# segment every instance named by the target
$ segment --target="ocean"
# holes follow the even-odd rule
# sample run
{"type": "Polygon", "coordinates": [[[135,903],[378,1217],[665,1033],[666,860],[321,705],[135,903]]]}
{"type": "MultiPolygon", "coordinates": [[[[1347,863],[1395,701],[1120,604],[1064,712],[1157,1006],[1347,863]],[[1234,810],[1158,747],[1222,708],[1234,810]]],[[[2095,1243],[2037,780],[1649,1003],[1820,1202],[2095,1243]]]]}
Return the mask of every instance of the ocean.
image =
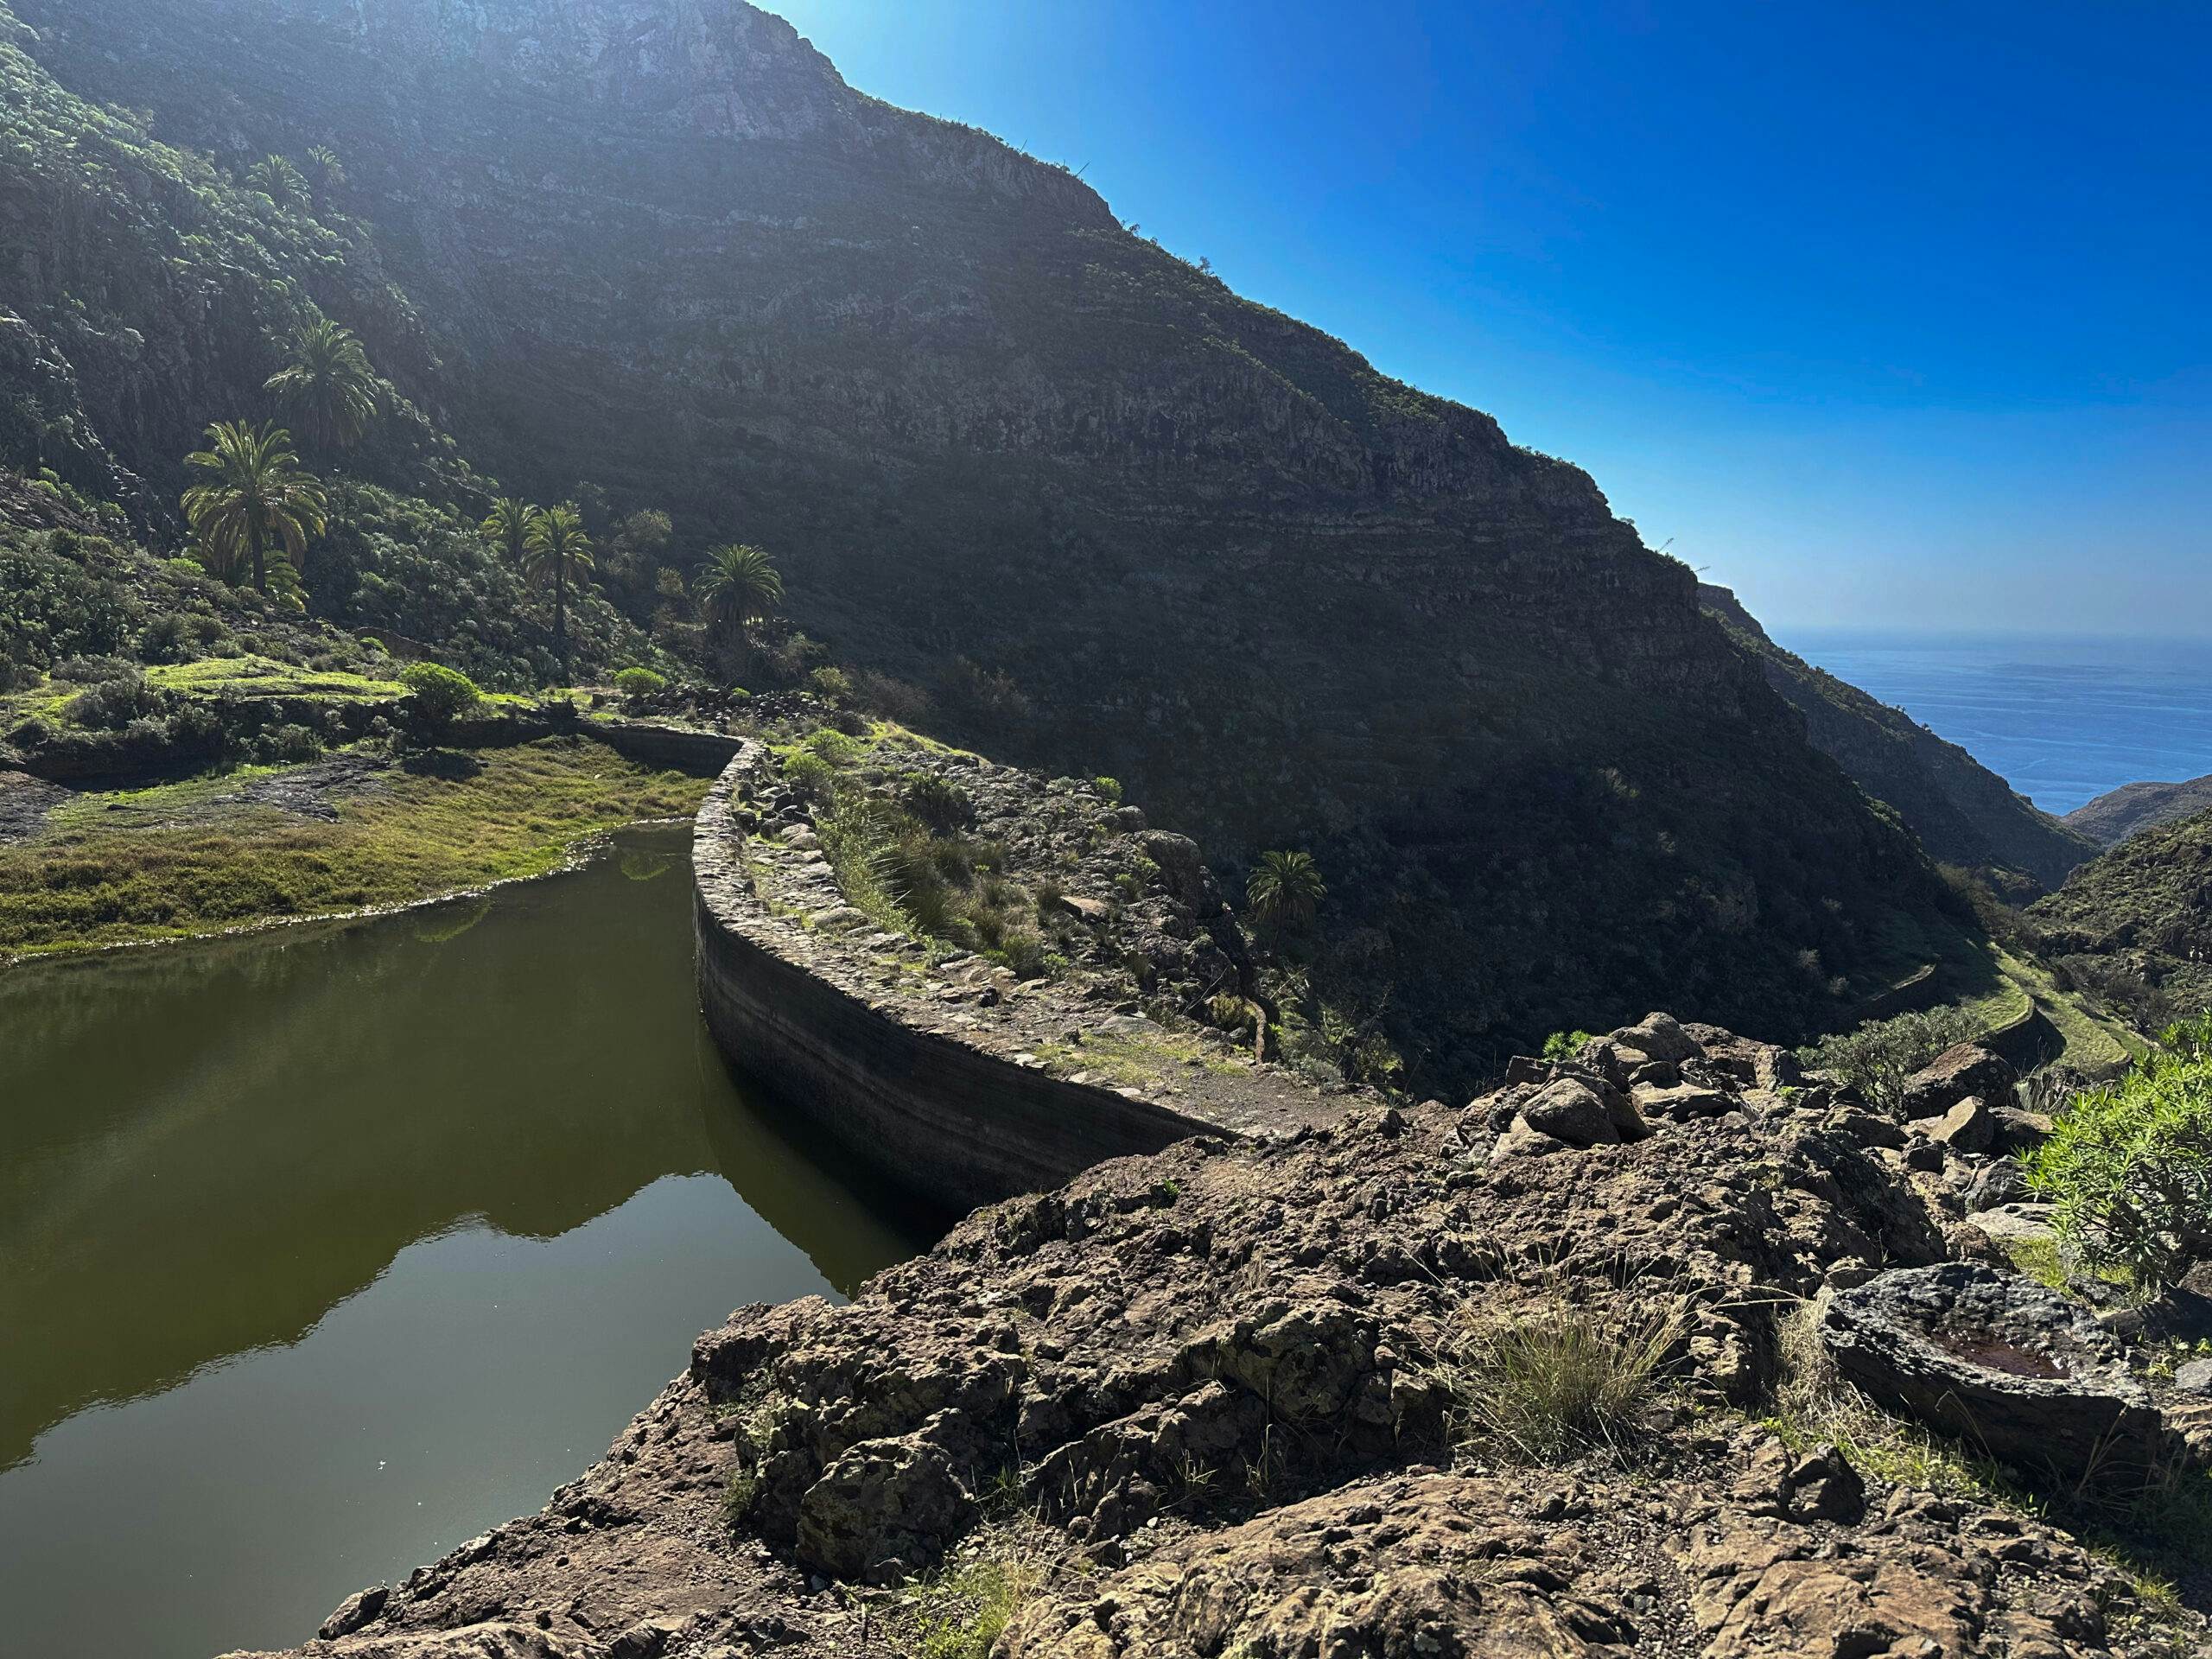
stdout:
{"type": "Polygon", "coordinates": [[[1958,744],[2047,811],[2062,815],[2121,785],[2141,780],[2177,781],[2212,773],[2212,641],[2009,635],[1909,635],[1808,630],[1773,635],[1786,648],[1881,700],[1901,708],[1940,735],[1958,744]]]}

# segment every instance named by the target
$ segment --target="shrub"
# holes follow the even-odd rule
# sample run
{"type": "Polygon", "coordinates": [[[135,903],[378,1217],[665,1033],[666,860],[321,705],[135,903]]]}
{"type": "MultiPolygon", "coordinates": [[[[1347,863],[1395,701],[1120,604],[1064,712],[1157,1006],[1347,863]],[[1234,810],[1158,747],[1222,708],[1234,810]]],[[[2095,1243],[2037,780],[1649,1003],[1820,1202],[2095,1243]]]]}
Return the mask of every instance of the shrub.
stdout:
{"type": "Polygon", "coordinates": [[[633,702],[641,701],[664,690],[667,683],[664,677],[652,670],[639,665],[620,670],[613,677],[613,688],[626,699],[633,702]]]}
{"type": "Polygon", "coordinates": [[[52,678],[59,682],[89,685],[137,675],[137,665],[124,658],[103,654],[72,658],[58,663],[51,671],[52,678]]]}
{"type": "Polygon", "coordinates": [[[1877,1107],[1893,1110],[1898,1103],[1904,1081],[1948,1048],[1980,1034],[1980,1023],[1962,1008],[1944,1007],[1864,1022],[1854,1033],[1832,1036],[1799,1052],[1800,1057],[1808,1066],[1831,1071],[1877,1107]]]}
{"type": "Polygon", "coordinates": [[[803,751],[813,754],[830,766],[841,768],[855,764],[863,753],[863,747],[854,737],[843,733],[829,729],[822,729],[810,734],[802,743],[803,751]]]}
{"type": "Polygon", "coordinates": [[[964,830],[974,823],[976,810],[971,795],[957,783],[933,773],[917,773],[908,779],[901,790],[900,799],[906,810],[927,827],[942,834],[964,830]]]}
{"type": "Polygon", "coordinates": [[[408,665],[398,677],[408,693],[407,708],[411,718],[430,734],[442,734],[458,717],[479,703],[482,693],[467,675],[437,664],[419,661],[408,665]]]}
{"type": "Polygon", "coordinates": [[[1592,1033],[1580,1029],[1554,1032],[1543,1042],[1541,1057],[1548,1061],[1571,1061],[1582,1046],[1592,1039],[1592,1033]]]}
{"type": "Polygon", "coordinates": [[[1094,788],[1100,798],[1110,804],[1119,805],[1123,798],[1122,786],[1118,780],[1109,776],[1101,775],[1093,780],[1094,788]]]}
{"type": "Polygon", "coordinates": [[[1005,964],[1019,976],[1027,979],[1040,977],[1045,974],[1047,952],[1042,940],[1034,933],[1025,929],[1009,929],[1004,934],[999,954],[1003,957],[1005,964]]]}
{"type": "Polygon", "coordinates": [[[322,751],[322,743],[317,734],[309,728],[289,722],[263,734],[253,742],[254,758],[266,764],[297,764],[315,760],[322,751]]]}
{"type": "Polygon", "coordinates": [[[834,774],[830,765],[818,754],[809,750],[803,750],[785,760],[783,768],[785,782],[804,798],[817,801],[825,798],[832,787],[834,774]]]}
{"type": "Polygon", "coordinates": [[[929,713],[930,697],[920,687],[875,671],[865,671],[858,677],[855,687],[857,698],[865,706],[889,720],[906,725],[915,725],[929,713]]]}
{"type": "Polygon", "coordinates": [[[843,671],[834,666],[823,666],[813,670],[807,677],[810,689],[817,695],[834,702],[842,703],[849,702],[853,696],[853,685],[849,677],[843,671]]]}
{"type": "Polygon", "coordinates": [[[2024,1160],[2031,1190],[2056,1206],[2053,1219],[2061,1236],[2092,1269],[2121,1268],[2144,1285],[2168,1285],[2212,1252],[2212,1013],[2164,1033],[2161,1049],[2137,1063],[2116,1083],[2079,1094],[2056,1125],[2053,1135],[2024,1160]]]}
{"type": "Polygon", "coordinates": [[[134,671],[114,678],[105,680],[74,696],[63,706],[66,715],[78,725],[105,730],[124,730],[135,721],[156,717],[164,712],[167,698],[134,671]]]}

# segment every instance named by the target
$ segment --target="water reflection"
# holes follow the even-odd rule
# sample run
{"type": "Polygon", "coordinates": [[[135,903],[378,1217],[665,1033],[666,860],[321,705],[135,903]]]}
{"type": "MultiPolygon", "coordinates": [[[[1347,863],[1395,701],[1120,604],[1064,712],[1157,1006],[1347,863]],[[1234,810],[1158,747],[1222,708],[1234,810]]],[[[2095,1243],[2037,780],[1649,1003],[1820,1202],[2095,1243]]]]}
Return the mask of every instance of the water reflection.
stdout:
{"type": "Polygon", "coordinates": [[[593,1454],[683,1357],[693,1332],[740,1301],[842,1289],[923,1243],[928,1228],[887,1194],[840,1178],[739,1090],[700,1028],[690,987],[690,896],[680,833],[643,831],[587,873],[384,921],[122,954],[0,974],[0,1593],[16,1637],[38,1632],[51,1659],[71,1651],[66,1605],[143,1592],[151,1555],[206,1555],[130,1651],[187,1653],[302,1634],[274,1616],[310,1608],[524,1506],[593,1454]],[[349,1433],[446,1446],[405,1492],[360,1491],[337,1448],[349,1433]],[[220,1463],[197,1458],[177,1437],[231,1448],[220,1463]]]}

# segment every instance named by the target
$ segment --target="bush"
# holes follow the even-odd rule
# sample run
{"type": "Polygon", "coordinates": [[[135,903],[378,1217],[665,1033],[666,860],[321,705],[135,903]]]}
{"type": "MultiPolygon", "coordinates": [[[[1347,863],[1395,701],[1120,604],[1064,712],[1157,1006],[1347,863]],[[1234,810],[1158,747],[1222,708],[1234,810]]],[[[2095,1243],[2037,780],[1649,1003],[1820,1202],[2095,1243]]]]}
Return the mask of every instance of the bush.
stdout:
{"type": "Polygon", "coordinates": [[[966,790],[950,779],[931,773],[918,773],[907,779],[901,791],[901,802],[907,811],[928,828],[943,835],[964,830],[975,822],[976,813],[973,798],[966,790]]]}
{"type": "Polygon", "coordinates": [[[1593,1033],[1580,1029],[1554,1032],[1545,1039],[1541,1048],[1541,1058],[1548,1061],[1561,1062],[1573,1060],[1584,1045],[1592,1039],[1593,1033]]]}
{"type": "Polygon", "coordinates": [[[918,687],[877,671],[862,671],[855,683],[855,695],[860,702],[885,718],[906,725],[914,725],[928,715],[930,705],[929,695],[918,687]]]}
{"type": "Polygon", "coordinates": [[[1855,1033],[1829,1037],[1799,1052],[1799,1057],[1808,1066],[1832,1072],[1875,1106],[1893,1110],[1898,1106],[1904,1081],[1951,1046],[1980,1035],[1981,1024],[1963,1008],[1944,1007],[1863,1023],[1855,1033]]]}
{"type": "Polygon", "coordinates": [[[265,764],[298,764],[315,760],[322,751],[322,741],[314,730],[303,725],[286,723],[260,735],[253,743],[254,758],[265,764]]]}
{"type": "Polygon", "coordinates": [[[135,671],[111,679],[105,680],[72,697],[63,707],[67,716],[79,726],[118,732],[126,728],[135,721],[153,718],[164,713],[168,700],[159,690],[148,684],[135,671]]]}
{"type": "Polygon", "coordinates": [[[404,669],[398,678],[408,692],[407,709],[411,719],[427,733],[434,735],[443,734],[458,717],[477,705],[482,695],[474,683],[465,674],[435,663],[416,662],[404,669]]]}
{"type": "Polygon", "coordinates": [[[626,700],[633,702],[639,702],[664,690],[667,683],[664,677],[649,668],[632,666],[620,670],[613,677],[613,688],[626,700]]]}
{"type": "Polygon", "coordinates": [[[818,801],[826,798],[833,785],[834,773],[830,765],[818,754],[808,750],[803,750],[785,759],[783,768],[785,781],[795,791],[806,799],[818,801]]]}
{"type": "Polygon", "coordinates": [[[809,688],[817,695],[834,702],[842,703],[849,702],[853,696],[853,684],[849,676],[842,670],[833,666],[823,666],[814,670],[808,677],[809,688]]]}
{"type": "Polygon", "coordinates": [[[821,729],[810,734],[803,742],[802,748],[833,767],[845,767],[857,763],[863,752],[863,747],[852,736],[835,730],[821,729]]]}
{"type": "Polygon", "coordinates": [[[1111,776],[1102,775],[1093,779],[1093,787],[1099,797],[1109,804],[1119,805],[1123,798],[1122,786],[1119,781],[1111,776]]]}
{"type": "Polygon", "coordinates": [[[2053,1219],[2061,1236],[2092,1269],[2119,1268],[2148,1287],[2173,1283],[2195,1262],[2212,1255],[2212,1013],[2164,1033],[2161,1050],[2139,1061],[2116,1083],[2079,1094],[2056,1123],[2052,1136],[2024,1160],[2030,1188],[2056,1206],[2053,1219]]]}

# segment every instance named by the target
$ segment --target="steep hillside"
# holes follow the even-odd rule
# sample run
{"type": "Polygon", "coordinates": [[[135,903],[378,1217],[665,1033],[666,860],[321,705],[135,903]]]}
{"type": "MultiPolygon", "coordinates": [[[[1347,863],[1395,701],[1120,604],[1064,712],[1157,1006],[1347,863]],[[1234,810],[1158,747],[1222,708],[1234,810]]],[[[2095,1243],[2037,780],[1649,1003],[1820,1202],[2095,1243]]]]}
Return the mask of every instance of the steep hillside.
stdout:
{"type": "Polygon", "coordinates": [[[1700,584],[1700,602],[1762,664],[1770,684],[1805,717],[1808,736],[1817,748],[1834,758],[1867,793],[1893,806],[1933,856],[1948,864],[2025,873],[2044,887],[2056,887],[2070,870],[2094,855],[2097,844],[2073,818],[2063,822],[2043,812],[1961,747],[1940,738],[1903,710],[1880,702],[1776,645],[1728,588],[1700,584]]]}
{"type": "Polygon", "coordinates": [[[2068,978],[2128,1014],[2139,1029],[2155,1030],[2167,1021],[2212,1007],[2212,811],[2145,826],[2070,876],[2063,887],[2030,907],[2027,918],[2041,931],[2044,951],[2068,978]]]}
{"type": "MultiPolygon", "coordinates": [[[[500,476],[545,495],[598,480],[615,507],[663,505],[712,531],[768,545],[786,565],[797,618],[850,661],[930,686],[942,724],[1059,771],[1119,775],[1234,868],[1268,846],[1312,847],[1332,884],[1326,927],[1363,1000],[1386,1007],[1418,1065],[1460,1081],[1548,1027],[1619,1018],[1662,998],[1785,1033],[1834,1022],[1912,966],[1899,949],[1940,899],[1909,841],[1864,803],[1699,606],[1690,571],[1645,549],[1579,469],[1513,446],[1490,417],[1389,381],[1338,342],[1237,297],[1217,279],[1126,232],[1087,187],[972,130],[892,109],[858,93],[778,19],[667,0],[19,0],[40,60],[89,97],[152,111],[157,131],[239,170],[267,153],[335,149],[350,180],[341,194],[423,324],[422,349],[388,371],[500,476]]],[[[130,425],[132,372],[77,371],[90,425],[141,473],[175,447],[130,425]]]]}
{"type": "Polygon", "coordinates": [[[2212,775],[2176,783],[2147,781],[2128,784],[2099,797],[2066,816],[2063,822],[2070,829],[2107,849],[2113,847],[2145,828],[2196,815],[2212,808],[2212,775]]]}

